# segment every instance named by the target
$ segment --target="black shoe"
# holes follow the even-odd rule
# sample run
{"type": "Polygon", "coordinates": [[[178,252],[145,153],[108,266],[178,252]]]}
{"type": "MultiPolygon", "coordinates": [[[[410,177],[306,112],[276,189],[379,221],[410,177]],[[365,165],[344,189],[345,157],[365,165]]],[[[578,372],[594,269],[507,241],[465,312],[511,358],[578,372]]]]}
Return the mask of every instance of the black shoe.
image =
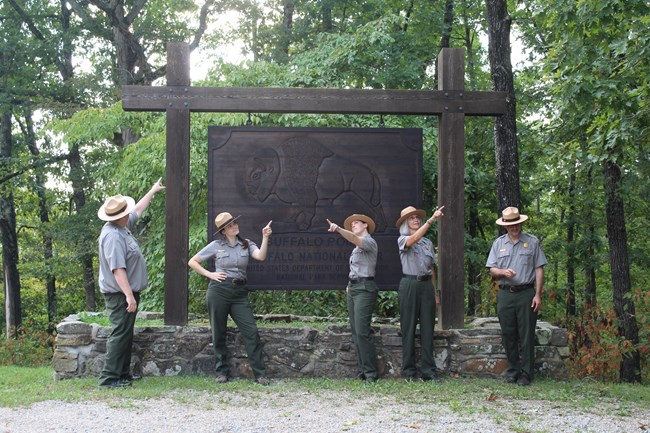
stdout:
{"type": "Polygon", "coordinates": [[[120,380],[116,380],[104,383],[99,385],[100,388],[121,388],[133,386],[131,382],[119,379],[120,380]]]}
{"type": "Polygon", "coordinates": [[[121,380],[130,382],[137,381],[142,379],[142,376],[138,375],[129,374],[127,375],[122,377],[121,380]]]}
{"type": "Polygon", "coordinates": [[[526,386],[530,385],[530,380],[529,376],[525,373],[522,373],[518,379],[516,383],[520,386],[526,386]]]}
{"type": "Polygon", "coordinates": [[[271,383],[270,379],[269,379],[265,376],[260,376],[255,380],[256,382],[257,383],[263,386],[269,386],[271,383]]]}
{"type": "Polygon", "coordinates": [[[219,384],[223,384],[228,382],[229,380],[229,376],[220,374],[216,376],[215,381],[219,384]]]}
{"type": "Polygon", "coordinates": [[[421,377],[422,381],[427,382],[431,381],[434,382],[441,382],[441,378],[437,375],[426,375],[421,377]]]}
{"type": "Polygon", "coordinates": [[[356,378],[363,381],[364,380],[366,380],[366,377],[364,373],[360,372],[356,374],[356,378]]]}
{"type": "Polygon", "coordinates": [[[505,380],[505,382],[509,384],[513,384],[517,383],[518,377],[517,375],[513,375],[511,376],[507,376],[505,380]]]}

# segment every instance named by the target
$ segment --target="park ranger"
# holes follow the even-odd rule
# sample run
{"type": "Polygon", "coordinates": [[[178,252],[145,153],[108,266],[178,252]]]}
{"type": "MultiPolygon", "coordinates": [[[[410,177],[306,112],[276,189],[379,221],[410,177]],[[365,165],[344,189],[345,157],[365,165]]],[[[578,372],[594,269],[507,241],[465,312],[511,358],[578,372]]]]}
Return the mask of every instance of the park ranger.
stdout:
{"type": "Polygon", "coordinates": [[[541,306],[541,297],[544,279],[543,267],[547,262],[539,241],[535,236],[522,232],[522,223],[528,219],[527,215],[520,214],[517,207],[507,207],[502,212],[502,217],[496,220],[496,224],[505,227],[507,233],[497,238],[492,245],[486,264],[493,279],[498,280],[500,289],[497,294],[497,312],[502,332],[502,338],[508,361],[508,368],[505,381],[523,386],[529,385],[533,377],[535,340],[535,330],[538,312],[541,306]]]}
{"type": "Polygon", "coordinates": [[[346,289],[348,310],[352,336],[356,351],[358,363],[358,370],[357,377],[368,382],[375,382],[378,378],[378,372],[376,362],[376,352],[371,324],[372,314],[376,303],[378,291],[377,285],[374,280],[378,251],[378,244],[371,236],[376,227],[374,219],[362,214],[352,214],[345,220],[342,228],[328,219],[326,220],[329,225],[328,232],[337,232],[345,239],[355,245],[349,260],[350,267],[346,289]]]}
{"type": "Polygon", "coordinates": [[[432,241],[425,236],[433,221],[443,216],[442,210],[444,206],[437,209],[431,217],[422,222],[426,215],[426,211],[409,206],[401,210],[400,217],[396,222],[400,235],[397,241],[398,245],[403,275],[400,281],[398,294],[400,313],[400,325],[402,336],[402,345],[403,357],[401,374],[408,381],[416,378],[415,336],[418,323],[420,328],[421,358],[421,379],[425,381],[440,381],[434,361],[433,345],[436,305],[439,300],[436,292],[434,267],[436,259],[432,241]]]}
{"type": "Polygon", "coordinates": [[[266,367],[263,357],[263,347],[252,308],[249,301],[247,283],[247,269],[250,257],[261,262],[267,258],[269,238],[272,233],[271,220],[262,230],[262,242],[259,248],[256,243],[240,237],[238,221],[240,216],[234,217],[228,212],[222,212],[215,217],[216,234],[221,236],[211,242],[190,259],[188,264],[193,270],[209,279],[206,301],[211,326],[216,365],[216,382],[220,384],[225,383],[230,379],[230,366],[227,347],[227,322],[229,314],[239,329],[243,339],[249,362],[257,383],[265,386],[270,384],[270,380],[266,375],[266,367]],[[215,271],[210,271],[202,266],[202,262],[213,260],[215,271]]]}
{"type": "Polygon", "coordinates": [[[121,195],[109,196],[98,211],[98,218],[106,222],[102,228],[98,241],[99,251],[98,259],[99,265],[99,288],[104,298],[109,320],[112,326],[112,330],[106,344],[105,364],[99,378],[99,386],[109,388],[130,386],[132,381],[140,377],[130,371],[133,335],[140,293],[147,286],[147,273],[145,261],[137,241],[132,232],[138,219],[147,208],[155,193],[164,189],[160,178],[136,204],[131,197],[121,195]]]}

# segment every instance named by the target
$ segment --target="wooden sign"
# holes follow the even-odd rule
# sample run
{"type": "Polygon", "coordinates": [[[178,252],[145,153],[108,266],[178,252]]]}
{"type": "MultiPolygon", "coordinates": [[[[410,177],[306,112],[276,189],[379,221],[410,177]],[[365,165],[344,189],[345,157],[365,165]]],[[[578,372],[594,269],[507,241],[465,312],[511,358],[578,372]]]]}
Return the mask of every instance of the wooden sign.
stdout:
{"type": "Polygon", "coordinates": [[[239,216],[240,235],[261,245],[261,228],[272,220],[273,234],[270,239],[268,257],[264,262],[250,261],[248,270],[249,286],[254,289],[309,290],[344,289],[348,279],[350,254],[354,246],[336,233],[329,233],[326,218],[340,225],[349,214],[358,213],[369,215],[378,226],[373,236],[379,247],[376,281],[381,290],[396,290],[401,276],[401,266],[397,246],[398,230],[394,224],[403,208],[409,205],[420,206],[422,201],[422,129],[347,129],[309,128],[209,127],[208,190],[208,239],[215,239],[214,217],[225,210],[239,216]]]}

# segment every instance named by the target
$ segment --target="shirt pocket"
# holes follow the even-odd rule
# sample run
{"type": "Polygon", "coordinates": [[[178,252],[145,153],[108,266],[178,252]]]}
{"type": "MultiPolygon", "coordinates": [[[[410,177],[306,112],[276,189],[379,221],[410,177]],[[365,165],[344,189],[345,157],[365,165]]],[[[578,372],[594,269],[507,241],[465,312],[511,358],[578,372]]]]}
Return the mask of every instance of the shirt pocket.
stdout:
{"type": "Polygon", "coordinates": [[[229,260],[230,254],[231,253],[223,251],[225,252],[217,252],[215,258],[215,263],[217,267],[223,267],[229,265],[229,260]]]}
{"type": "Polygon", "coordinates": [[[533,251],[529,249],[525,249],[521,251],[520,251],[518,255],[518,262],[524,265],[532,265],[533,259],[533,251]]]}
{"type": "Polygon", "coordinates": [[[138,244],[135,240],[131,238],[127,238],[127,256],[132,257],[132,256],[141,254],[140,252],[140,248],[138,244]]]}
{"type": "Polygon", "coordinates": [[[431,248],[426,247],[422,249],[425,256],[426,257],[429,264],[434,264],[435,262],[435,254],[432,246],[431,248]]]}
{"type": "Polygon", "coordinates": [[[503,269],[507,268],[509,264],[510,260],[510,251],[501,251],[497,253],[497,267],[503,269]]]}

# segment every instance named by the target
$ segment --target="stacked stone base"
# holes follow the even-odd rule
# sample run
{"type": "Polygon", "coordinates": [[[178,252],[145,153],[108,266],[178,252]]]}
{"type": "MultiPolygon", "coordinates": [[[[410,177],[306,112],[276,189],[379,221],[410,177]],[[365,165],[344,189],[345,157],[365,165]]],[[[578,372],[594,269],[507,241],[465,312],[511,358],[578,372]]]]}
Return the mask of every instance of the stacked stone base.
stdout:
{"type": "MultiPolygon", "coordinates": [[[[329,325],[323,330],[307,327],[260,327],[260,336],[263,343],[268,375],[274,378],[321,377],[334,378],[350,378],[356,375],[356,357],[349,326],[329,325]]],[[[214,375],[214,354],[211,342],[211,335],[209,326],[168,326],[136,327],[133,346],[132,371],[143,376],[214,375]]],[[[435,354],[437,367],[445,374],[501,377],[508,366],[501,341],[500,330],[497,319],[475,319],[466,329],[437,331],[435,335],[435,354]]],[[[57,335],[53,363],[56,379],[99,375],[104,363],[106,342],[112,328],[82,322],[74,315],[67,318],[57,326],[57,335]]],[[[536,374],[557,379],[564,379],[568,376],[565,361],[569,355],[567,331],[539,321],[536,333],[536,374]]],[[[387,378],[400,376],[401,362],[401,337],[398,326],[387,324],[373,326],[377,351],[380,376],[387,378]]],[[[241,335],[235,327],[227,331],[232,375],[236,377],[252,377],[241,335]]],[[[140,317],[149,319],[160,316],[153,313],[139,313],[140,317]]]]}

